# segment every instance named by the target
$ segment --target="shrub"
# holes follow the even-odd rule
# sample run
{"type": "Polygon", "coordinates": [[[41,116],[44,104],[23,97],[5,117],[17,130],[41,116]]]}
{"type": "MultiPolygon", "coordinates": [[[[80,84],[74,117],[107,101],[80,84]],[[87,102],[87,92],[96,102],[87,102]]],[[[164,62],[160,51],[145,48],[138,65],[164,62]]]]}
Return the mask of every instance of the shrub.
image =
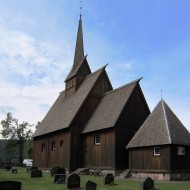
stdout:
{"type": "Polygon", "coordinates": [[[56,166],[52,168],[51,167],[50,173],[53,178],[54,174],[65,174],[66,172],[65,173],[65,168],[60,166],[56,166]]]}

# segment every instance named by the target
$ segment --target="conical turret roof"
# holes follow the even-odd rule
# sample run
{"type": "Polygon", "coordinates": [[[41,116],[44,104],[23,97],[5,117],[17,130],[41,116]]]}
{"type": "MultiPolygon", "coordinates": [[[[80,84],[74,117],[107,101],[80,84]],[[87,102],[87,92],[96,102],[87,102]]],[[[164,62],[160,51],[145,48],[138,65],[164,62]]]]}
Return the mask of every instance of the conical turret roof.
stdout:
{"type": "Polygon", "coordinates": [[[163,98],[158,104],[153,111],[145,121],[136,134],[132,139],[127,146],[127,148],[130,148],[147,146],[164,145],[169,144],[186,145],[190,145],[190,136],[189,131],[185,128],[181,122],[174,113],[165,102],[163,98]]]}

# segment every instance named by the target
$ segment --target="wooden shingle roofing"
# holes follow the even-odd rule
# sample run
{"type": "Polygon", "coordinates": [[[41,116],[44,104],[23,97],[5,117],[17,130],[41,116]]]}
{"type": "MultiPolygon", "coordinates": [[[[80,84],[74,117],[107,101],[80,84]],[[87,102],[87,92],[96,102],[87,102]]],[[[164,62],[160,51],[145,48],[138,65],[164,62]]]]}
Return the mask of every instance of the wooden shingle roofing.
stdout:
{"type": "Polygon", "coordinates": [[[132,148],[148,146],[165,145],[171,144],[182,145],[190,145],[190,136],[189,132],[183,125],[177,117],[165,102],[163,98],[158,104],[153,111],[145,121],[136,134],[132,139],[127,146],[127,148],[132,148]]]}
{"type": "Polygon", "coordinates": [[[131,95],[137,84],[141,79],[141,78],[137,80],[136,80],[117,89],[111,91],[105,94],[99,104],[95,111],[82,132],[82,133],[86,133],[90,132],[104,129],[114,127],[120,115],[131,95]]]}
{"type": "Polygon", "coordinates": [[[87,98],[95,83],[105,68],[106,67],[104,67],[87,76],[84,81],[74,95],[73,95],[69,97],[65,98],[65,91],[61,92],[59,96],[45,117],[40,125],[36,130],[33,136],[34,137],[40,136],[49,133],[60,130],[66,128],[68,128],[75,117],[79,111],[81,107],[87,98]]]}

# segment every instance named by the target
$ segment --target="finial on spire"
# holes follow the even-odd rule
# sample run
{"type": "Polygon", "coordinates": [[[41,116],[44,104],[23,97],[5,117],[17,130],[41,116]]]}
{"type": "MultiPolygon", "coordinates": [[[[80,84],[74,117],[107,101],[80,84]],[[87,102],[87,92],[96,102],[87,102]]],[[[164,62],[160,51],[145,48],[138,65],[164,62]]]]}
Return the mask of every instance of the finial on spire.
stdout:
{"type": "Polygon", "coordinates": [[[80,0],[80,19],[82,15],[82,0],[80,0]]]}

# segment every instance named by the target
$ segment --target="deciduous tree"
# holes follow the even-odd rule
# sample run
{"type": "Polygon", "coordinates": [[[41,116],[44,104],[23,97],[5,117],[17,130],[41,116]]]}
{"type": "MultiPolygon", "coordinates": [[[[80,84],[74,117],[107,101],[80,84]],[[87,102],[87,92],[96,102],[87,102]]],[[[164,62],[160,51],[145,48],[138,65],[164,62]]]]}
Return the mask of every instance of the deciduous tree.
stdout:
{"type": "MultiPolygon", "coordinates": [[[[2,137],[8,140],[11,142],[11,146],[13,146],[13,148],[17,146],[19,146],[19,162],[22,163],[23,159],[23,154],[24,146],[25,142],[29,140],[30,139],[32,135],[32,131],[31,129],[32,125],[27,122],[23,122],[20,124],[18,123],[18,119],[12,117],[11,113],[7,113],[6,117],[5,119],[1,121],[2,128],[1,133],[2,137]]],[[[10,145],[9,148],[10,150],[10,145]]]]}

